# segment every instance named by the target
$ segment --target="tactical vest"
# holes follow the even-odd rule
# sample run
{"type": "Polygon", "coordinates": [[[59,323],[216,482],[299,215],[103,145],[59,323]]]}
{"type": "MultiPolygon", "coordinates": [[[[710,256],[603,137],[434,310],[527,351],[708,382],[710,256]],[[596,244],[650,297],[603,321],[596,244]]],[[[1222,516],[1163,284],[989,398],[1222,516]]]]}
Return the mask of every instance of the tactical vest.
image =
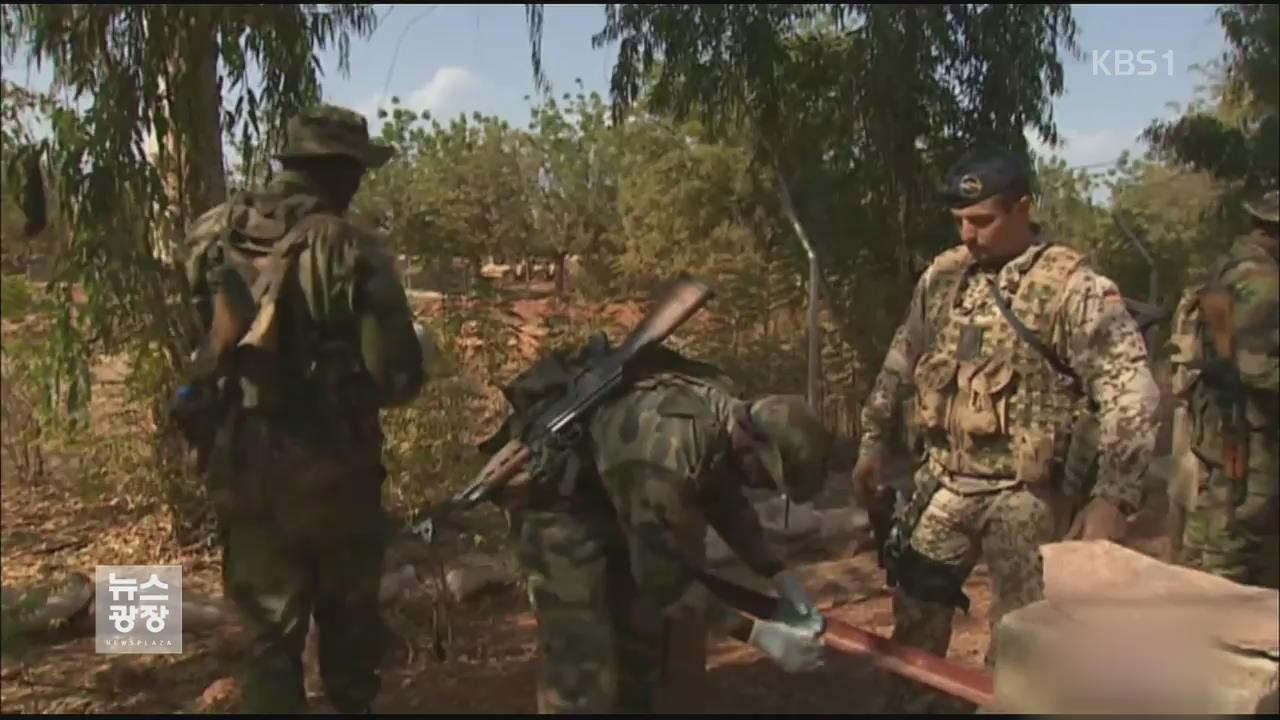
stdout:
{"type": "MultiPolygon", "coordinates": [[[[956,312],[958,296],[974,263],[965,248],[959,247],[942,254],[934,266],[925,321],[930,340],[927,352],[920,357],[914,370],[915,400],[918,426],[930,456],[953,474],[986,479],[1035,483],[1049,481],[1065,460],[1073,425],[1082,405],[1082,398],[1072,386],[1072,380],[1057,372],[1040,353],[1019,337],[1012,326],[997,314],[989,325],[982,326],[980,341],[974,341],[975,331],[965,329],[970,321],[956,312]],[[962,341],[968,346],[966,358],[960,356],[962,341]]],[[[1047,244],[1031,250],[1037,255],[1012,298],[1006,297],[1014,316],[1046,343],[1070,277],[1087,262],[1082,255],[1064,246],[1047,244]]]]}

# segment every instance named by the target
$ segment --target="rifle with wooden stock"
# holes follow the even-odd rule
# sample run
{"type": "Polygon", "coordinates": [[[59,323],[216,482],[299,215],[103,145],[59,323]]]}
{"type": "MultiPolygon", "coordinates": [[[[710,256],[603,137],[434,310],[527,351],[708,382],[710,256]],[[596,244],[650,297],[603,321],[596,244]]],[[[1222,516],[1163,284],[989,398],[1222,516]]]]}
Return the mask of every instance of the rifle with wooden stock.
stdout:
{"type": "Polygon", "coordinates": [[[1213,356],[1205,362],[1203,370],[1206,382],[1213,389],[1221,415],[1221,459],[1225,476],[1232,480],[1243,481],[1247,475],[1248,423],[1246,417],[1245,390],[1236,366],[1232,293],[1228,288],[1210,287],[1202,290],[1199,296],[1200,311],[1208,333],[1213,356]]]}

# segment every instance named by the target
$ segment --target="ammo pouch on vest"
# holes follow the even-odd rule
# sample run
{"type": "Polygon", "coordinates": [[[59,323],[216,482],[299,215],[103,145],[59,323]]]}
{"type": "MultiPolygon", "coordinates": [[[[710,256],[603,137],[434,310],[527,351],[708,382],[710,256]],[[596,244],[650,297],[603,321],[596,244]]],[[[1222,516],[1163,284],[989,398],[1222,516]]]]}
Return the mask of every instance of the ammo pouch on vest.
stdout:
{"type": "Polygon", "coordinates": [[[916,367],[913,379],[917,388],[916,409],[921,432],[927,436],[932,435],[940,444],[944,438],[951,438],[950,469],[964,472],[966,454],[1006,441],[1014,459],[1014,477],[1028,484],[1048,482],[1052,475],[1059,439],[1048,428],[1024,428],[1016,432],[1009,416],[1010,406],[1019,387],[1020,376],[1007,353],[975,362],[960,362],[948,353],[932,351],[923,356],[916,367]]]}
{"type": "Polygon", "coordinates": [[[1086,391],[1083,381],[1074,370],[1016,316],[991,279],[986,278],[990,296],[997,309],[1019,337],[1047,362],[1053,370],[1069,380],[1073,393],[1087,402],[1086,412],[1079,415],[1070,431],[1065,452],[1060,455],[1059,445],[1064,439],[1055,436],[1052,430],[1044,428],[1030,430],[1024,435],[1015,439],[1015,452],[1018,478],[1029,484],[1051,481],[1056,462],[1061,456],[1064,466],[1063,490],[1069,495],[1087,493],[1095,478],[1100,435],[1097,416],[1098,407],[1086,391]]]}

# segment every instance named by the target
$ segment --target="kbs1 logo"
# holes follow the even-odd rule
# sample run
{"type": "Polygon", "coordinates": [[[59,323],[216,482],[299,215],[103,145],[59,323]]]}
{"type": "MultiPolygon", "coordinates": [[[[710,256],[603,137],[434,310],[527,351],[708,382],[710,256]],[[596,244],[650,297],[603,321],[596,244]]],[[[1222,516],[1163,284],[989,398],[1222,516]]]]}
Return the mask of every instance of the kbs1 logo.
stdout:
{"type": "Polygon", "coordinates": [[[1092,50],[1092,75],[1097,76],[1114,76],[1118,77],[1135,76],[1154,76],[1161,68],[1161,63],[1156,62],[1156,57],[1164,60],[1163,66],[1166,76],[1173,77],[1173,51],[1169,50],[1157,56],[1155,50],[1149,49],[1138,50],[1116,49],[1114,50],[1092,50]]]}

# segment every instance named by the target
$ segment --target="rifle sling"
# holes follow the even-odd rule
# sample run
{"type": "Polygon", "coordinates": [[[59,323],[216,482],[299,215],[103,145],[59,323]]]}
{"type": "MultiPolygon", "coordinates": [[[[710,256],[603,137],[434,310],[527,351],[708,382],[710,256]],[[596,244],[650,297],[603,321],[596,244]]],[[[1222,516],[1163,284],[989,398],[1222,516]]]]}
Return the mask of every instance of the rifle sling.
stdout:
{"type": "Polygon", "coordinates": [[[1014,330],[1017,335],[1045,359],[1056,371],[1070,379],[1074,390],[1086,399],[1090,412],[1096,412],[1098,407],[1094,399],[1085,392],[1083,381],[1075,371],[1055,352],[1019,320],[997,288],[993,279],[989,276],[985,276],[986,283],[992,299],[1001,314],[1014,330]]]}

